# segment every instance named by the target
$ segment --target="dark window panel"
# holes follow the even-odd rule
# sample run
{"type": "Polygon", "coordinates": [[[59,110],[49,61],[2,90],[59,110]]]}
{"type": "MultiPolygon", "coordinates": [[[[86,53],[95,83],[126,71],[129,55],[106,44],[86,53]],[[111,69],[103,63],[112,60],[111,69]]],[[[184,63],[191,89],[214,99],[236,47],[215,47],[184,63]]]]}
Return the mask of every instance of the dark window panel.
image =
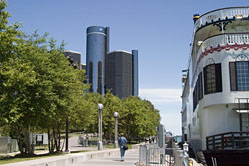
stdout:
{"type": "Polygon", "coordinates": [[[221,63],[217,64],[215,64],[215,73],[216,87],[216,92],[222,92],[222,74],[221,67],[221,63]]]}
{"type": "Polygon", "coordinates": [[[91,61],[89,64],[89,80],[90,88],[90,92],[93,92],[92,83],[93,85],[93,64],[91,61]]]}
{"type": "Polygon", "coordinates": [[[98,63],[98,87],[97,92],[100,94],[102,94],[102,63],[100,60],[98,63]]]}
{"type": "Polygon", "coordinates": [[[205,95],[207,94],[219,92],[222,92],[222,77],[221,64],[209,64],[211,65],[207,65],[204,69],[204,91],[205,95]]]}
{"type": "Polygon", "coordinates": [[[231,62],[229,63],[230,75],[230,85],[231,91],[236,91],[237,89],[236,73],[236,67],[235,62],[231,62]]]}
{"type": "Polygon", "coordinates": [[[200,80],[200,99],[204,98],[203,97],[203,84],[202,71],[199,76],[200,80]]]}
{"type": "Polygon", "coordinates": [[[205,95],[208,94],[207,87],[207,67],[208,66],[204,67],[204,93],[205,95]]]}

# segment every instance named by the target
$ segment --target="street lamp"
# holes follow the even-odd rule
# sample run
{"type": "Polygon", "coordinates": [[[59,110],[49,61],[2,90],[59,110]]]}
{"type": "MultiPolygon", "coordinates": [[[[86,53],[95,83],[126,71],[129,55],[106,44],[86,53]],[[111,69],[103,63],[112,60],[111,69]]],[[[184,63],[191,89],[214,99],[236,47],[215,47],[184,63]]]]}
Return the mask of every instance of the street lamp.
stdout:
{"type": "Polygon", "coordinates": [[[99,135],[98,146],[98,150],[102,150],[103,149],[102,136],[102,111],[104,107],[103,104],[99,103],[98,106],[99,115],[98,113],[99,123],[99,131],[98,129],[99,135]]]}
{"type": "Polygon", "coordinates": [[[69,130],[68,132],[69,128],[69,123],[68,118],[67,116],[66,123],[66,139],[65,152],[68,153],[69,152],[68,143],[69,145],[68,141],[69,139],[68,134],[69,130]]]}
{"type": "Polygon", "coordinates": [[[116,149],[118,146],[117,136],[118,130],[118,116],[119,116],[118,112],[116,112],[114,113],[115,123],[115,139],[114,144],[116,149]]]}

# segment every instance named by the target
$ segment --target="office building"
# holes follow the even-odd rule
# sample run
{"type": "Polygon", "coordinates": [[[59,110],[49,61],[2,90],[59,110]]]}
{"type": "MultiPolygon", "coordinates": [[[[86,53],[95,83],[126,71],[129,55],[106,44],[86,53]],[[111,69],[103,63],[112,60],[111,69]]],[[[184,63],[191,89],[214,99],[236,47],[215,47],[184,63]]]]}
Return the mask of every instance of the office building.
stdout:
{"type": "Polygon", "coordinates": [[[82,70],[86,70],[86,64],[81,64],[81,68],[82,70]]]}
{"type": "Polygon", "coordinates": [[[64,53],[64,54],[66,57],[70,57],[73,61],[73,64],[75,64],[79,70],[80,68],[81,70],[81,53],[79,52],[74,51],[70,50],[66,50],[64,53]]]}
{"type": "Polygon", "coordinates": [[[120,97],[118,98],[123,98],[131,96],[137,96],[138,92],[138,56],[138,51],[133,49],[132,53],[125,51],[120,50],[116,50],[108,53],[105,58],[105,85],[106,90],[110,90],[114,95],[120,97]]]}

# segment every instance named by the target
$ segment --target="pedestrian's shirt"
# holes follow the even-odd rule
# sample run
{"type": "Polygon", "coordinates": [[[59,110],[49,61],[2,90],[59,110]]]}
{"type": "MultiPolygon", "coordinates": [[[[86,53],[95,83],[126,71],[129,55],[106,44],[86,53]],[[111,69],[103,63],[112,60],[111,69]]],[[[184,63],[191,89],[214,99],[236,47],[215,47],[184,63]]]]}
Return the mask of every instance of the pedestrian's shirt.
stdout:
{"type": "Polygon", "coordinates": [[[122,146],[126,145],[127,141],[125,137],[122,136],[118,138],[118,142],[120,146],[122,146]]]}

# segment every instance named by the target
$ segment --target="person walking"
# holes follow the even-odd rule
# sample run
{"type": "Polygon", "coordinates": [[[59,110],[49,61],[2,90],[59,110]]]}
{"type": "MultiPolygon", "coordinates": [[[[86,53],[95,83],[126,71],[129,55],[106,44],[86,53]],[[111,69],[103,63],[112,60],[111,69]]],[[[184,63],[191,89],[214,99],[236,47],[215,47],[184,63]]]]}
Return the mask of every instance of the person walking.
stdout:
{"type": "Polygon", "coordinates": [[[127,147],[126,143],[127,145],[127,139],[125,138],[123,133],[121,133],[119,139],[118,137],[118,142],[120,147],[121,159],[121,161],[124,161],[125,149],[124,147],[127,147]]]}

